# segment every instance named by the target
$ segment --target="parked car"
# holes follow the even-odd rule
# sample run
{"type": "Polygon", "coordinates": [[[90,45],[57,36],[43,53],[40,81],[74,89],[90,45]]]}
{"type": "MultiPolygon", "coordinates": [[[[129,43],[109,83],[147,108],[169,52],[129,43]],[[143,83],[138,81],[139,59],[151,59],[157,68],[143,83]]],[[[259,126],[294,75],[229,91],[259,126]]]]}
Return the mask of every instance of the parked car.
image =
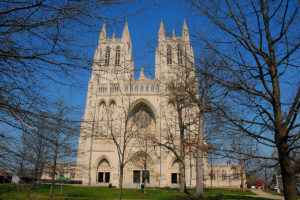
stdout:
{"type": "Polygon", "coordinates": [[[300,184],[296,184],[296,186],[297,194],[300,195],[300,184]]]}
{"type": "Polygon", "coordinates": [[[272,186],[271,184],[269,188],[274,191],[278,190],[277,189],[277,185],[276,184],[272,184],[272,186]]]}
{"type": "MultiPolygon", "coordinates": [[[[272,184],[270,187],[271,190],[276,191],[277,191],[277,185],[276,184],[272,184]]],[[[284,192],[284,190],[283,185],[279,185],[280,192],[284,192]]]]}

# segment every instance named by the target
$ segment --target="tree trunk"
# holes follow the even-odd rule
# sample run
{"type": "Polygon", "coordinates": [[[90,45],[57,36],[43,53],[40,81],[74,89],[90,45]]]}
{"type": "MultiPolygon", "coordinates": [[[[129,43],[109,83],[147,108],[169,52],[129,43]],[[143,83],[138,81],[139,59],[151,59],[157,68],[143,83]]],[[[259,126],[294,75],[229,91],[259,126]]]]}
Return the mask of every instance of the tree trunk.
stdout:
{"type": "Polygon", "coordinates": [[[276,169],[275,170],[275,176],[277,189],[277,193],[280,193],[279,183],[278,179],[278,175],[276,169]]]}
{"type": "Polygon", "coordinates": [[[146,186],[147,182],[146,184],[147,178],[144,183],[144,194],[148,193],[147,192],[146,190],[146,186]]]}
{"type": "Polygon", "coordinates": [[[56,139],[55,153],[53,161],[53,167],[52,171],[51,184],[49,192],[49,200],[52,200],[53,198],[54,183],[56,171],[57,153],[58,155],[58,139],[56,139]]]}
{"type": "Polygon", "coordinates": [[[241,187],[243,192],[247,191],[246,190],[244,182],[244,172],[242,163],[240,163],[240,169],[241,183],[241,187]]]}
{"type": "Polygon", "coordinates": [[[178,117],[180,133],[180,147],[179,145],[180,151],[179,149],[180,153],[179,170],[180,176],[179,174],[180,181],[179,179],[180,185],[180,192],[188,193],[187,192],[185,178],[185,142],[184,127],[182,115],[182,110],[179,108],[177,108],[178,117]]]}
{"type": "Polygon", "coordinates": [[[120,170],[119,185],[119,200],[122,200],[122,196],[123,184],[123,172],[124,168],[121,164],[120,166],[120,170]]]}
{"type": "Polygon", "coordinates": [[[297,198],[296,184],[295,175],[294,170],[293,170],[291,165],[289,156],[287,152],[280,151],[280,149],[278,149],[279,159],[281,170],[283,184],[284,190],[284,195],[286,200],[297,200],[298,196],[297,198]]]}
{"type": "Polygon", "coordinates": [[[181,160],[179,163],[179,173],[180,171],[179,176],[180,189],[179,187],[180,191],[181,192],[186,192],[185,189],[185,168],[184,163],[183,165],[184,160],[181,160]]]}
{"type": "Polygon", "coordinates": [[[205,132],[204,125],[204,116],[201,115],[199,118],[199,129],[197,141],[197,145],[196,160],[196,187],[195,196],[204,195],[203,184],[204,173],[203,168],[203,153],[201,147],[203,143],[204,133],[205,132]]]}
{"type": "Polygon", "coordinates": [[[147,168],[147,160],[146,162],[147,158],[148,157],[145,157],[144,164],[144,174],[145,172],[144,177],[144,194],[148,193],[147,192],[146,190],[147,178],[147,170],[146,172],[147,168]]]}

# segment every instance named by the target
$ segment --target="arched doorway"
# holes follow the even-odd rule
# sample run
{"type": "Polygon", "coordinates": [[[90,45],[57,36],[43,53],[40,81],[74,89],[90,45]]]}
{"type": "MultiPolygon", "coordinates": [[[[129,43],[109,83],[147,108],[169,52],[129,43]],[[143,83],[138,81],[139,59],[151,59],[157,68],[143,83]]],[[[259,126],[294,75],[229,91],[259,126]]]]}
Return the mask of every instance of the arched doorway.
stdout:
{"type": "Polygon", "coordinates": [[[109,161],[105,158],[102,158],[99,162],[97,168],[97,174],[96,178],[97,184],[109,184],[111,180],[111,169],[109,161]]]}
{"type": "Polygon", "coordinates": [[[153,142],[156,136],[156,120],[155,116],[154,109],[148,101],[143,99],[138,99],[140,100],[135,101],[129,113],[128,127],[130,127],[130,134],[132,134],[131,145],[132,143],[131,149],[133,154],[130,153],[130,162],[126,170],[129,172],[126,176],[126,184],[131,185],[138,188],[140,184],[151,184],[151,182],[155,183],[157,180],[157,174],[155,170],[155,165],[156,161],[152,159],[156,154],[153,142]]]}
{"type": "Polygon", "coordinates": [[[145,183],[150,184],[151,180],[150,179],[151,176],[154,171],[154,162],[149,154],[144,151],[139,151],[135,153],[134,153],[130,160],[131,160],[130,163],[132,170],[133,184],[138,184],[145,183]]]}
{"type": "Polygon", "coordinates": [[[180,180],[179,179],[180,175],[179,177],[179,162],[178,160],[174,160],[172,163],[171,167],[170,182],[173,185],[175,185],[179,184],[180,180]]]}

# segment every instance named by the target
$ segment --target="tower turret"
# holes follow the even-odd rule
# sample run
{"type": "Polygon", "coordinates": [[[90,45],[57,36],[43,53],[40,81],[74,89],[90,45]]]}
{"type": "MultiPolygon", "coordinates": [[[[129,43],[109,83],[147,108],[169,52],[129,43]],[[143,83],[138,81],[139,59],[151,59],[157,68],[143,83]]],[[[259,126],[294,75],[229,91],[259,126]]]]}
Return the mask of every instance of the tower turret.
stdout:
{"type": "Polygon", "coordinates": [[[189,31],[185,20],[184,21],[182,31],[182,40],[189,43],[190,41],[189,35],[189,31]]]}
{"type": "Polygon", "coordinates": [[[99,39],[99,43],[101,40],[105,40],[106,38],[107,33],[106,32],[106,27],[105,23],[104,23],[101,30],[99,39]]]}
{"type": "Polygon", "coordinates": [[[160,27],[158,33],[158,41],[160,45],[162,41],[165,40],[165,30],[162,19],[160,25],[160,27]]]}
{"type": "Polygon", "coordinates": [[[129,30],[127,21],[126,21],[122,34],[122,40],[125,41],[130,42],[131,45],[131,40],[129,30]]]}

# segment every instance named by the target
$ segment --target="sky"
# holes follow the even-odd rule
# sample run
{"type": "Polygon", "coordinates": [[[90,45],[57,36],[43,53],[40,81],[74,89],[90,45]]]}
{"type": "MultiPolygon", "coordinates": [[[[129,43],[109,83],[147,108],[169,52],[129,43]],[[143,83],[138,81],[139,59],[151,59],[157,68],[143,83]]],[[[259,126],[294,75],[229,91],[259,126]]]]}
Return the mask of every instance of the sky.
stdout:
{"type": "MultiPolygon", "coordinates": [[[[103,13],[113,17],[117,17],[115,21],[109,21],[106,25],[108,34],[111,38],[114,30],[117,38],[121,36],[126,20],[128,23],[132,44],[132,54],[135,64],[135,69],[139,70],[142,66],[145,70],[145,75],[154,74],[155,52],[155,46],[158,41],[158,32],[161,20],[163,22],[167,33],[172,31],[174,28],[176,36],[181,36],[181,31],[183,24],[184,19],[189,27],[189,23],[193,21],[193,18],[190,14],[188,9],[184,9],[183,4],[173,0],[163,0],[159,1],[143,1],[138,4],[128,4],[121,7],[111,7],[103,13]],[[134,14],[134,12],[142,8],[147,8],[140,13],[134,14]],[[118,17],[123,15],[129,14],[131,16],[126,16],[119,19],[118,17]]],[[[79,121],[81,117],[83,117],[86,101],[88,82],[92,72],[85,72],[80,78],[82,88],[72,88],[56,86],[58,91],[57,95],[62,96],[65,101],[79,108],[79,121]]],[[[92,47],[85,51],[88,57],[93,56],[95,51],[102,25],[103,23],[97,26],[95,31],[88,34],[88,40],[93,44],[92,47]]]]}
{"type": "MultiPolygon", "coordinates": [[[[133,49],[132,54],[135,64],[135,69],[139,70],[141,67],[145,68],[146,75],[154,74],[155,50],[155,46],[158,40],[158,32],[161,20],[163,21],[167,33],[171,33],[174,28],[176,36],[181,36],[181,31],[184,19],[192,33],[200,29],[204,33],[208,34],[214,38],[220,38],[229,41],[225,35],[221,35],[217,30],[211,30],[212,26],[205,16],[197,15],[200,12],[195,13],[185,5],[185,1],[167,0],[153,0],[151,1],[141,1],[138,3],[132,4],[128,4],[121,6],[115,6],[102,10],[103,16],[107,16],[114,19],[107,22],[106,26],[107,26],[108,35],[111,37],[114,30],[117,38],[121,36],[126,20],[128,23],[133,49]],[[139,13],[134,14],[137,10],[147,8],[139,13]]],[[[83,117],[86,101],[88,82],[92,72],[85,72],[80,78],[81,83],[84,87],[80,88],[60,88],[58,94],[62,96],[68,102],[74,106],[79,107],[78,121],[83,117]]],[[[93,44],[91,48],[87,48],[84,52],[87,57],[92,57],[96,49],[99,35],[103,23],[95,24],[95,31],[88,33],[86,39],[93,44]]],[[[191,36],[191,41],[193,44],[194,37],[191,36]]]]}

